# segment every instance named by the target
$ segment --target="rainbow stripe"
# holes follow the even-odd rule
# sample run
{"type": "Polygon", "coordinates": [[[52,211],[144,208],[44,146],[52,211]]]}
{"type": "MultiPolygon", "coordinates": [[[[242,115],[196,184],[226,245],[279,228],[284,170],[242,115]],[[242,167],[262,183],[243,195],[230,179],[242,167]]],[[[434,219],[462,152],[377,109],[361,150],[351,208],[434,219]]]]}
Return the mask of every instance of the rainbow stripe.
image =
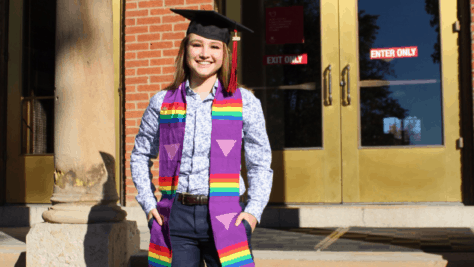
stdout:
{"type": "Polygon", "coordinates": [[[212,110],[212,119],[223,120],[242,120],[242,100],[240,99],[217,100],[216,100],[216,98],[213,103],[212,110]]]}
{"type": "Polygon", "coordinates": [[[159,180],[159,190],[160,190],[162,194],[162,198],[172,199],[175,195],[176,194],[176,190],[178,187],[178,180],[179,176],[169,177],[161,177],[160,175],[159,180]]]}
{"type": "Polygon", "coordinates": [[[150,243],[149,247],[148,260],[148,264],[152,266],[159,267],[171,267],[171,264],[172,254],[171,250],[166,247],[161,246],[151,243],[150,243]]]}
{"type": "Polygon", "coordinates": [[[248,246],[248,241],[244,241],[239,243],[229,246],[223,249],[218,250],[219,257],[223,267],[234,267],[243,266],[247,264],[254,263],[248,246]]]}
{"type": "Polygon", "coordinates": [[[160,123],[168,123],[185,122],[186,116],[186,103],[179,103],[175,102],[173,103],[164,103],[162,104],[162,108],[160,112],[160,123]]]}
{"type": "Polygon", "coordinates": [[[235,174],[210,174],[210,196],[239,196],[239,173],[235,174]]]}

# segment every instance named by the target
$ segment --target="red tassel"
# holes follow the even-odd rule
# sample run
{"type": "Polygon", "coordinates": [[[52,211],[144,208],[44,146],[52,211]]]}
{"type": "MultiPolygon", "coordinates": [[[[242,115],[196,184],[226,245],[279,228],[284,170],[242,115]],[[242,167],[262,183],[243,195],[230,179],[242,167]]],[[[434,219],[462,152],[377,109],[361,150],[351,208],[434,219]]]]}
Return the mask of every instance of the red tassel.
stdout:
{"type": "Polygon", "coordinates": [[[237,86],[237,43],[239,38],[237,36],[237,30],[234,30],[235,34],[235,36],[233,39],[233,46],[232,59],[231,74],[229,84],[227,91],[233,94],[235,93],[237,86]]]}

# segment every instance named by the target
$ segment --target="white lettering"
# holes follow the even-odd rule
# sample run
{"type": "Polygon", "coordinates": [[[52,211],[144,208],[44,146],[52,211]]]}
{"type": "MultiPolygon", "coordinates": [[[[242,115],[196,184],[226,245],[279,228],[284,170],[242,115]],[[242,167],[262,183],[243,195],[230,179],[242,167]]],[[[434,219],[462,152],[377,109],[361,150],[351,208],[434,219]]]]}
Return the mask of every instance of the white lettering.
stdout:
{"type": "Polygon", "coordinates": [[[416,48],[411,48],[412,52],[413,52],[413,56],[415,56],[417,53],[417,48],[415,47],[416,48]]]}

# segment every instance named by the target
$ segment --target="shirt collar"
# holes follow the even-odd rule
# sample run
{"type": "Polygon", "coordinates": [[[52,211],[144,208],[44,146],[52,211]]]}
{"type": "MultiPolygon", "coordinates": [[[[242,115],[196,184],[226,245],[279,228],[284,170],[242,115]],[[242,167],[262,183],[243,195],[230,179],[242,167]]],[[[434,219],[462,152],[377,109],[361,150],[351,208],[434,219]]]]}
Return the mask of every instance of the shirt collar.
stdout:
{"type": "MultiPolygon", "coordinates": [[[[187,95],[198,95],[190,88],[190,84],[189,79],[187,79],[185,84],[186,92],[187,95]]],[[[215,97],[215,94],[219,84],[219,79],[216,79],[216,81],[211,91],[212,96],[215,97]]]]}

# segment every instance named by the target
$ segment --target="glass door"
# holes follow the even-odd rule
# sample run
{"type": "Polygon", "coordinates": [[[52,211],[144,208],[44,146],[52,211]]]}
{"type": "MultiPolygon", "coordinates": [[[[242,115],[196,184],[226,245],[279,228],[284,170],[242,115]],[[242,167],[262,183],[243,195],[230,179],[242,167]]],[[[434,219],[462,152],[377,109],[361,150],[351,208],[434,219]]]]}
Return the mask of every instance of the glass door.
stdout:
{"type": "Polygon", "coordinates": [[[274,181],[270,201],[274,203],[307,203],[324,202],[341,203],[341,197],[340,94],[338,88],[339,51],[338,46],[338,2],[333,0],[260,0],[258,1],[242,1],[242,23],[256,32],[252,34],[243,33],[242,40],[240,82],[255,92],[255,96],[260,99],[265,114],[267,130],[273,152],[273,158],[274,181]]]}
{"type": "Polygon", "coordinates": [[[456,1],[438,0],[415,1],[407,0],[381,2],[374,0],[339,0],[340,43],[340,59],[341,121],[342,173],[343,202],[402,202],[461,201],[461,156],[457,143],[460,137],[460,130],[457,41],[458,33],[453,31],[457,10],[456,1]]]}

